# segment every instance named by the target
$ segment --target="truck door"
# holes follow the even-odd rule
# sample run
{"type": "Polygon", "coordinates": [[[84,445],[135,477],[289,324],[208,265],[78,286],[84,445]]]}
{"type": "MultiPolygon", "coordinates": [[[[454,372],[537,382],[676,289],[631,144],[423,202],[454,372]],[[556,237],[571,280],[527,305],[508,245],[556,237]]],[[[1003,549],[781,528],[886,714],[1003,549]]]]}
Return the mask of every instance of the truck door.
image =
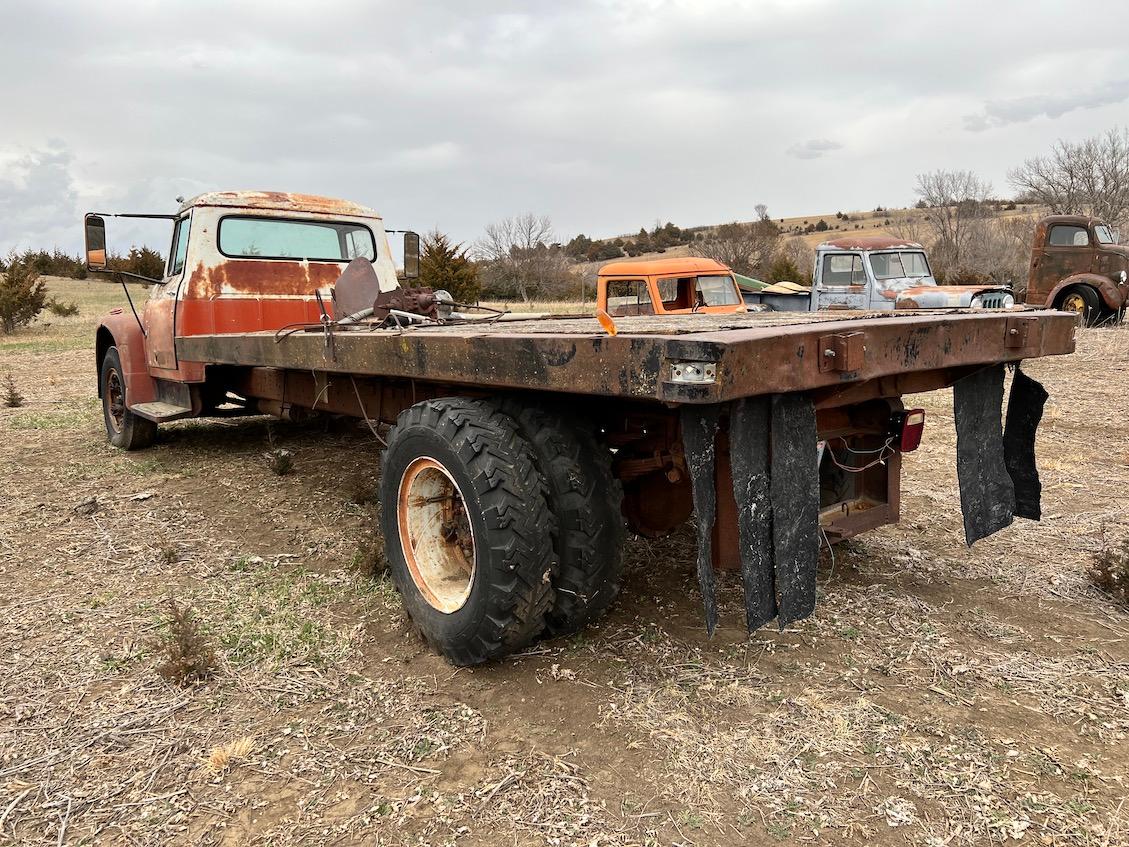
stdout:
{"type": "Polygon", "coordinates": [[[1094,253],[1090,243],[1090,237],[1087,227],[1075,224],[1055,224],[1050,227],[1041,252],[1036,258],[1033,276],[1037,281],[1037,290],[1047,293],[1059,282],[1069,276],[1090,271],[1094,253]]]}
{"type": "Polygon", "coordinates": [[[826,253],[822,256],[812,305],[816,309],[845,310],[864,310],[869,307],[867,291],[867,278],[861,255],[855,253],[826,253]]]}
{"type": "Polygon", "coordinates": [[[177,366],[175,347],[176,313],[179,300],[179,291],[184,274],[190,227],[190,214],[176,221],[164,280],[154,290],[144,310],[144,321],[146,336],[147,363],[150,369],[176,370],[177,366]]]}

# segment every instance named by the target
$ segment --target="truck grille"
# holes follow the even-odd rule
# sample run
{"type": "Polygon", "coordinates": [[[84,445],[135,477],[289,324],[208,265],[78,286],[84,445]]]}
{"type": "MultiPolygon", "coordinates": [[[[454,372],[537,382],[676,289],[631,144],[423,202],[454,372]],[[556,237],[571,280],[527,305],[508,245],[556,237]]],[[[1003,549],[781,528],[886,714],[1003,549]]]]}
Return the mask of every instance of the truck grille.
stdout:
{"type": "Polygon", "coordinates": [[[1005,307],[1005,300],[1006,294],[1003,292],[986,292],[980,295],[980,298],[984,308],[993,309],[1005,307]]]}

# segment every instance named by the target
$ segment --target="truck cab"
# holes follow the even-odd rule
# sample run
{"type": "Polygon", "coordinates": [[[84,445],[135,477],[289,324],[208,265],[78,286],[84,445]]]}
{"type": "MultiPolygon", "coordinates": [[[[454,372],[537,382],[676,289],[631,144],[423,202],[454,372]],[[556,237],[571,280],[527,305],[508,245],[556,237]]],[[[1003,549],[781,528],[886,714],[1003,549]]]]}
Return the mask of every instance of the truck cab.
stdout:
{"type": "Polygon", "coordinates": [[[940,286],[934,277],[924,249],[921,244],[885,236],[849,236],[821,243],[817,248],[812,280],[812,295],[808,305],[812,310],[837,309],[866,310],[971,308],[1007,308],[1015,304],[1015,297],[1007,286],[940,286]]]}
{"type": "Polygon", "coordinates": [[[1119,245],[1111,227],[1096,218],[1077,215],[1051,215],[1039,221],[1034,238],[1026,298],[1028,304],[1076,312],[1088,326],[1112,319],[1123,313],[1129,300],[1129,247],[1119,245]]]}
{"type": "Polygon", "coordinates": [[[347,201],[300,194],[253,191],[209,192],[182,202],[175,215],[87,214],[85,222],[88,267],[95,271],[107,271],[106,217],[165,218],[171,223],[171,240],[163,277],[152,281],[148,302],[116,310],[104,318],[97,329],[96,352],[98,369],[112,347],[121,361],[121,376],[129,389],[129,409],[144,419],[159,422],[199,414],[215,402],[208,389],[203,363],[182,361],[177,349],[177,339],[202,335],[255,332],[320,321],[324,308],[332,315],[331,288],[353,260],[369,261],[380,292],[398,288],[397,273],[382,220],[375,210],[347,201]]]}
{"type": "Polygon", "coordinates": [[[668,315],[698,313],[729,313],[746,311],[745,306],[732,271],[724,265],[713,260],[700,258],[680,258],[635,262],[613,262],[600,268],[597,281],[597,309],[613,317],[645,315],[668,315]]]}

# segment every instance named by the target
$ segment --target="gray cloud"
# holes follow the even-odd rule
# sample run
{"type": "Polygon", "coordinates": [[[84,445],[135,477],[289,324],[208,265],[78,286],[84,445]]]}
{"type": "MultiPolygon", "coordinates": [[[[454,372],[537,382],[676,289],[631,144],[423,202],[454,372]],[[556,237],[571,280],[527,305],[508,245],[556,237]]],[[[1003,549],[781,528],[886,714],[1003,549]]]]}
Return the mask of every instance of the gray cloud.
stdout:
{"type": "MultiPolygon", "coordinates": [[[[909,17],[896,0],[869,0],[865,9],[824,0],[749,3],[736,0],[481,0],[473,4],[426,0],[408,4],[331,0],[321,4],[261,2],[168,4],[123,0],[97,6],[12,0],[4,5],[5,45],[0,54],[0,251],[15,243],[78,248],[84,209],[169,212],[177,195],[230,187],[287,190],[349,197],[381,210],[392,227],[442,228],[460,241],[476,238],[488,222],[527,211],[551,215],[560,236],[629,233],[660,218],[683,225],[752,218],[754,203],[765,202],[774,216],[913,203],[914,174],[942,167],[973,169],[1000,183],[1008,167],[1046,149],[1060,134],[1096,134],[1116,122],[1113,106],[1068,109],[1069,99],[1043,111],[1064,117],[1028,127],[1002,123],[989,144],[964,128],[963,115],[997,118],[996,106],[1065,79],[1089,79],[1099,92],[1124,77],[1121,61],[1129,5],[1103,7],[1103,27],[1063,18],[1055,4],[1033,0],[1022,7],[1030,26],[1021,45],[1000,53],[999,43],[1014,44],[1014,11],[999,3],[926,4],[909,17]]],[[[117,237],[150,239],[118,222],[117,237]]]]}
{"type": "Polygon", "coordinates": [[[1058,118],[1072,111],[1090,109],[1121,103],[1129,98],[1129,79],[1109,80],[1083,93],[1062,93],[1040,94],[985,102],[982,112],[964,116],[964,124],[967,129],[978,132],[1015,123],[1023,123],[1039,117],[1058,118]]]}
{"type": "Polygon", "coordinates": [[[842,149],[843,145],[837,142],[825,139],[813,139],[793,144],[787,150],[787,155],[801,159],[813,159],[821,157],[827,153],[842,149]]]}

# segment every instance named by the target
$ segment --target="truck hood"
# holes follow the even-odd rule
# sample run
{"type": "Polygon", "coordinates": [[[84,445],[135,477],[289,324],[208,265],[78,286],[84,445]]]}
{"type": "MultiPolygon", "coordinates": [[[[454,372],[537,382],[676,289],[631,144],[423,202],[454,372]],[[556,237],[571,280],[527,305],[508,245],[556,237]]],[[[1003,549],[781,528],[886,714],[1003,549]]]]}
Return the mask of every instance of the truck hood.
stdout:
{"type": "MultiPolygon", "coordinates": [[[[1014,294],[1009,287],[988,285],[954,286],[925,285],[905,288],[896,292],[895,305],[896,309],[924,309],[969,308],[977,295],[997,294],[1001,299],[1003,295],[1014,294]]],[[[998,298],[987,297],[987,308],[998,307],[993,301],[998,298]]]]}

